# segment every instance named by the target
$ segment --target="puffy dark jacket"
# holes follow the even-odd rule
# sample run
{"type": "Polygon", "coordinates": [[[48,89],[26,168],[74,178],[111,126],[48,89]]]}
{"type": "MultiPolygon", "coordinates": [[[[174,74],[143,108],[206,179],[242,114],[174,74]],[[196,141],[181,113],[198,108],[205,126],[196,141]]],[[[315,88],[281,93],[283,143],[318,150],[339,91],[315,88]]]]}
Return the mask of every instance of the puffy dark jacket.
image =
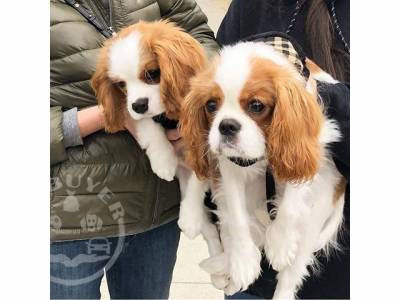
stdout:
{"type": "MultiPolygon", "coordinates": [[[[97,56],[105,38],[73,8],[59,0],[50,0],[50,7],[50,61],[51,83],[50,91],[51,129],[51,171],[51,240],[56,241],[139,233],[167,222],[177,217],[180,198],[179,186],[176,181],[170,183],[162,180],[152,173],[148,158],[128,132],[110,134],[100,131],[85,138],[82,146],[66,148],[63,143],[63,132],[62,125],[63,111],[76,107],[80,109],[98,104],[90,85],[90,79],[96,67],[97,56]]],[[[208,26],[206,17],[194,0],[129,0],[111,1],[108,8],[103,7],[100,0],[83,0],[79,3],[84,6],[100,19],[112,26],[115,31],[141,20],[151,21],[165,18],[175,22],[203,44],[209,55],[218,50],[212,31],[208,26]]]]}

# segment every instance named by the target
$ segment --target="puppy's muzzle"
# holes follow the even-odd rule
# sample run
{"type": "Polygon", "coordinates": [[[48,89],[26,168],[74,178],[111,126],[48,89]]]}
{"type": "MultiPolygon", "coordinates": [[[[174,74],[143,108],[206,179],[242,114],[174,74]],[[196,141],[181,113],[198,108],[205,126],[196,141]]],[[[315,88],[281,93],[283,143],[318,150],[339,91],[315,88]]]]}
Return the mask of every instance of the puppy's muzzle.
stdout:
{"type": "Polygon", "coordinates": [[[148,109],[148,105],[149,99],[147,98],[139,98],[133,103],[132,104],[132,108],[136,113],[140,114],[144,114],[148,109]]]}

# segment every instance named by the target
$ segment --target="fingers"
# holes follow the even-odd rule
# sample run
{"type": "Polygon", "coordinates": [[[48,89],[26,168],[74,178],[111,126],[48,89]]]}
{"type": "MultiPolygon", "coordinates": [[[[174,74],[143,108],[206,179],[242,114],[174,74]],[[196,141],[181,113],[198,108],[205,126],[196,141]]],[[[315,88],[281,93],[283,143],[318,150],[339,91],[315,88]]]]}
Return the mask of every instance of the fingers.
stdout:
{"type": "Polygon", "coordinates": [[[169,141],[176,141],[180,140],[181,136],[181,135],[178,129],[168,129],[170,130],[166,130],[166,135],[169,141]]]}

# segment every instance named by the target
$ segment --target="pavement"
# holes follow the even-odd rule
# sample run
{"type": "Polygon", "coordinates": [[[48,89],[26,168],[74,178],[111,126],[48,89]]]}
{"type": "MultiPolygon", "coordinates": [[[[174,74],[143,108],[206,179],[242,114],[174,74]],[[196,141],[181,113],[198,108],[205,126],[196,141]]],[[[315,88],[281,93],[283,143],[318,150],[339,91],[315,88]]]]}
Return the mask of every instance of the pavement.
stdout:
{"type": "MultiPolygon", "coordinates": [[[[199,263],[204,259],[208,257],[208,251],[205,241],[199,236],[194,240],[190,240],[181,234],[180,242],[177,255],[177,259],[174,270],[169,299],[204,299],[211,300],[224,298],[223,292],[213,287],[210,281],[209,275],[199,267],[199,263]]],[[[104,276],[101,286],[101,299],[106,300],[110,299],[107,287],[107,283],[104,276]]]]}
{"type": "MultiPolygon", "coordinates": [[[[206,243],[200,236],[193,240],[188,240],[182,233],[178,250],[176,266],[175,265],[169,299],[204,299],[211,300],[224,298],[223,292],[214,288],[211,284],[209,276],[207,273],[200,269],[199,264],[202,260],[208,257],[208,252],[206,243]]],[[[231,0],[196,0],[208,18],[208,23],[215,33],[216,33],[221,22],[230,4],[231,0]]],[[[105,278],[103,278],[101,289],[101,299],[106,300],[110,299],[105,278]]]]}

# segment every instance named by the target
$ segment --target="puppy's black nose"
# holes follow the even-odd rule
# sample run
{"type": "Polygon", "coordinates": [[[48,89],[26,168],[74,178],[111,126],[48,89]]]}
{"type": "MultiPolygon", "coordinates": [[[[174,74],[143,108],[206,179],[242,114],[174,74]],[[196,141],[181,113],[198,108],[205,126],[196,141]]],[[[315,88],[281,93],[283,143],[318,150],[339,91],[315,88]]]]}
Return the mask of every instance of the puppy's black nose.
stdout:
{"type": "Polygon", "coordinates": [[[132,104],[132,108],[136,113],[140,114],[144,114],[148,109],[148,99],[147,97],[145,98],[139,98],[133,103],[132,104]]]}
{"type": "Polygon", "coordinates": [[[237,132],[241,129],[241,124],[237,121],[234,119],[225,119],[221,121],[219,125],[219,130],[222,135],[231,137],[235,136],[237,132]]]}

